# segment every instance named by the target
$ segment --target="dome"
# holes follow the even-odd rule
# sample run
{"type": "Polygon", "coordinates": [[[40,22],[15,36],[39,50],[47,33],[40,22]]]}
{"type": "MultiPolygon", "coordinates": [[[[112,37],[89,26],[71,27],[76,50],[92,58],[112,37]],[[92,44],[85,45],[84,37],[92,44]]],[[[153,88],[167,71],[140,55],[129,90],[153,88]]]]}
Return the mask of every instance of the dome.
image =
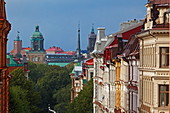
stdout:
{"type": "Polygon", "coordinates": [[[34,32],[32,36],[34,38],[42,37],[42,34],[39,32],[34,32]]]}
{"type": "Polygon", "coordinates": [[[32,38],[43,38],[43,36],[39,30],[39,26],[37,24],[35,30],[35,31],[32,36],[32,38]]]}

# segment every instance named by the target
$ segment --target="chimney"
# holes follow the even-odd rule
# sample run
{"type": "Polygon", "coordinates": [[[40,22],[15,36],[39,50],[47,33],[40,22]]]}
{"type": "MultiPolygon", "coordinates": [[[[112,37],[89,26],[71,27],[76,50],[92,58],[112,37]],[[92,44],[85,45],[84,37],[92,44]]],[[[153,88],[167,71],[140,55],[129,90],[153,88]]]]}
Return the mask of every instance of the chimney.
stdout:
{"type": "Polygon", "coordinates": [[[96,42],[101,42],[101,39],[104,38],[105,38],[105,28],[98,28],[98,32],[96,42]]]}

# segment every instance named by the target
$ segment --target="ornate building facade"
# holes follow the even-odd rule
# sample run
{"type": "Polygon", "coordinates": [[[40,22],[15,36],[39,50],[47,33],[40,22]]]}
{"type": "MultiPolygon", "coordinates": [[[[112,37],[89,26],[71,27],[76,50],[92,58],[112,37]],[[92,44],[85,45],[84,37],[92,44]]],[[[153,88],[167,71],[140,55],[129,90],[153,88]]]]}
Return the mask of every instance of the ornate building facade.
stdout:
{"type": "MultiPolygon", "coordinates": [[[[133,50],[130,51],[130,47],[126,47],[127,43],[133,44],[131,48],[135,48],[136,46],[132,43],[136,43],[137,42],[133,40],[129,42],[128,43],[129,38],[134,34],[140,31],[143,25],[143,21],[139,21],[135,20],[131,22],[137,21],[135,23],[135,24],[128,26],[130,27],[125,26],[127,27],[120,26],[122,27],[121,31],[107,36],[105,36],[104,29],[99,29],[97,36],[97,38],[94,51],[91,53],[93,53],[94,61],[94,86],[93,105],[94,113],[126,113],[137,112],[137,105],[139,104],[134,105],[133,102],[134,100],[137,104],[139,102],[138,95],[138,91],[133,91],[134,89],[136,90],[138,86],[136,79],[132,79],[132,76],[139,76],[135,74],[137,74],[138,69],[137,71],[136,65],[128,64],[127,60],[124,59],[124,51],[127,49],[129,55],[133,50]],[[133,82],[133,85],[128,83],[133,82]],[[128,70],[132,70],[133,68],[133,72],[128,70]]],[[[131,64],[134,61],[130,61],[131,64]]],[[[130,58],[131,57],[127,56],[126,57],[130,58]]],[[[134,39],[134,37],[131,38],[134,39]]]]}
{"type": "Polygon", "coordinates": [[[9,22],[7,21],[6,16],[5,8],[5,4],[4,0],[0,0],[0,113],[9,113],[9,83],[10,77],[8,71],[8,69],[6,63],[7,44],[7,36],[11,28],[11,26],[9,22]]]}
{"type": "Polygon", "coordinates": [[[169,113],[169,60],[169,40],[170,42],[169,33],[169,13],[170,1],[168,0],[149,0],[147,4],[146,5],[147,11],[147,15],[145,25],[145,30],[137,35],[137,36],[140,40],[140,66],[139,70],[140,74],[140,112],[143,113],[169,113]]]}
{"type": "Polygon", "coordinates": [[[46,53],[44,49],[44,38],[43,36],[39,30],[39,26],[37,25],[35,29],[35,31],[32,36],[31,39],[31,49],[29,53],[28,54],[29,60],[35,63],[45,63],[45,57],[46,53]]]}

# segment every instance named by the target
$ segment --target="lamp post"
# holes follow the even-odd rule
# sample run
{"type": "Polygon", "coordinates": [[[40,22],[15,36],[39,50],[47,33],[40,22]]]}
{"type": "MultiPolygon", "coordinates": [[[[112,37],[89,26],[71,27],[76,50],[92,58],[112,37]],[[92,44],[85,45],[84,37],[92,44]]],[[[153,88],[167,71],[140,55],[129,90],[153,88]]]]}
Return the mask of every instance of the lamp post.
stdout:
{"type": "Polygon", "coordinates": [[[55,111],[50,108],[50,104],[48,107],[48,110],[54,113],[57,113],[55,111]]]}

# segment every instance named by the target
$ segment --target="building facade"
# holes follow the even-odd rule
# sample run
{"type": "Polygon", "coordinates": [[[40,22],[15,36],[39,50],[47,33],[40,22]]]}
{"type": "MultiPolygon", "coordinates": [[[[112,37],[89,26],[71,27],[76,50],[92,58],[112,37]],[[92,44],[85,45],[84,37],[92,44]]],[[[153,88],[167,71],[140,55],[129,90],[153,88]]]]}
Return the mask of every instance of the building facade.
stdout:
{"type": "Polygon", "coordinates": [[[84,64],[83,62],[83,72],[84,80],[88,81],[92,79],[94,74],[94,63],[93,58],[89,58],[91,59],[86,60],[84,64]]]}
{"type": "Polygon", "coordinates": [[[7,21],[6,16],[5,8],[5,4],[4,0],[0,0],[0,113],[9,113],[9,84],[10,76],[8,72],[8,69],[6,63],[7,44],[7,36],[11,28],[11,26],[9,22],[7,21]]]}
{"type": "Polygon", "coordinates": [[[82,72],[82,67],[80,63],[75,63],[74,69],[73,70],[70,74],[71,82],[72,80],[71,93],[70,91],[71,95],[71,102],[73,102],[73,100],[77,97],[79,92],[83,89],[83,78],[82,74],[83,70],[82,72]]]}
{"type": "Polygon", "coordinates": [[[125,47],[127,49],[124,49],[123,54],[118,57],[121,58],[121,59],[123,66],[121,66],[123,71],[121,71],[121,76],[122,74],[121,80],[125,81],[127,81],[123,83],[126,85],[124,85],[126,89],[124,95],[125,93],[125,97],[121,99],[127,100],[126,103],[125,105],[124,103],[124,109],[125,107],[127,111],[125,112],[134,113],[139,113],[139,80],[139,39],[135,36],[137,35],[132,35],[128,41],[125,47]]]}
{"type": "Polygon", "coordinates": [[[103,51],[105,45],[108,39],[105,34],[105,28],[98,28],[98,31],[95,45],[94,50],[92,53],[94,62],[94,70],[93,85],[94,83],[93,90],[93,113],[104,113],[105,106],[103,104],[103,100],[105,97],[103,96],[104,92],[103,90],[104,84],[103,79],[104,75],[104,71],[102,67],[103,65],[103,56],[104,52],[103,51]]]}
{"type": "Polygon", "coordinates": [[[57,65],[61,67],[63,67],[70,63],[74,61],[75,59],[76,52],[74,51],[65,51],[59,47],[57,47],[53,46],[46,50],[46,53],[45,60],[48,65],[57,65]]]}
{"type": "Polygon", "coordinates": [[[169,113],[169,60],[169,40],[170,42],[169,35],[169,12],[168,12],[170,1],[168,0],[161,0],[163,1],[155,0],[149,0],[149,1],[146,5],[147,11],[147,15],[145,25],[145,30],[137,35],[137,36],[140,40],[140,66],[139,70],[140,74],[140,112],[143,113],[169,113]]]}
{"type": "Polygon", "coordinates": [[[29,61],[36,63],[45,63],[45,57],[46,53],[44,49],[44,38],[40,31],[39,32],[39,27],[38,24],[35,28],[35,32],[33,34],[31,38],[31,49],[28,54],[29,61]]]}
{"type": "MultiPolygon", "coordinates": [[[[143,25],[143,23],[144,22],[135,20],[136,24],[131,25],[131,23],[128,28],[127,25],[119,32],[106,36],[102,34],[98,34],[96,42],[94,52],[93,50],[94,64],[94,94],[93,105],[94,113],[127,113],[127,112],[131,113],[130,108],[131,108],[137,111],[137,109],[132,108],[132,101],[138,102],[137,96],[137,92],[133,91],[137,86],[134,87],[129,85],[130,81],[134,83],[133,79],[130,79],[130,73],[129,68],[131,71],[133,66],[133,68],[136,72],[137,70],[134,65],[130,67],[128,63],[130,63],[125,60],[124,51],[125,50],[129,48],[125,48],[125,46],[128,42],[129,38],[134,34],[140,31],[143,25]],[[134,95],[129,95],[133,93],[131,92],[135,92],[134,95]],[[99,39],[98,36],[102,36],[99,39]],[[134,96],[133,98],[131,97],[134,96]]],[[[132,41],[131,43],[137,43],[133,41],[132,41]]],[[[134,85],[138,84],[136,83],[136,81],[134,85]]],[[[132,75],[132,70],[131,72],[132,75]]]]}

